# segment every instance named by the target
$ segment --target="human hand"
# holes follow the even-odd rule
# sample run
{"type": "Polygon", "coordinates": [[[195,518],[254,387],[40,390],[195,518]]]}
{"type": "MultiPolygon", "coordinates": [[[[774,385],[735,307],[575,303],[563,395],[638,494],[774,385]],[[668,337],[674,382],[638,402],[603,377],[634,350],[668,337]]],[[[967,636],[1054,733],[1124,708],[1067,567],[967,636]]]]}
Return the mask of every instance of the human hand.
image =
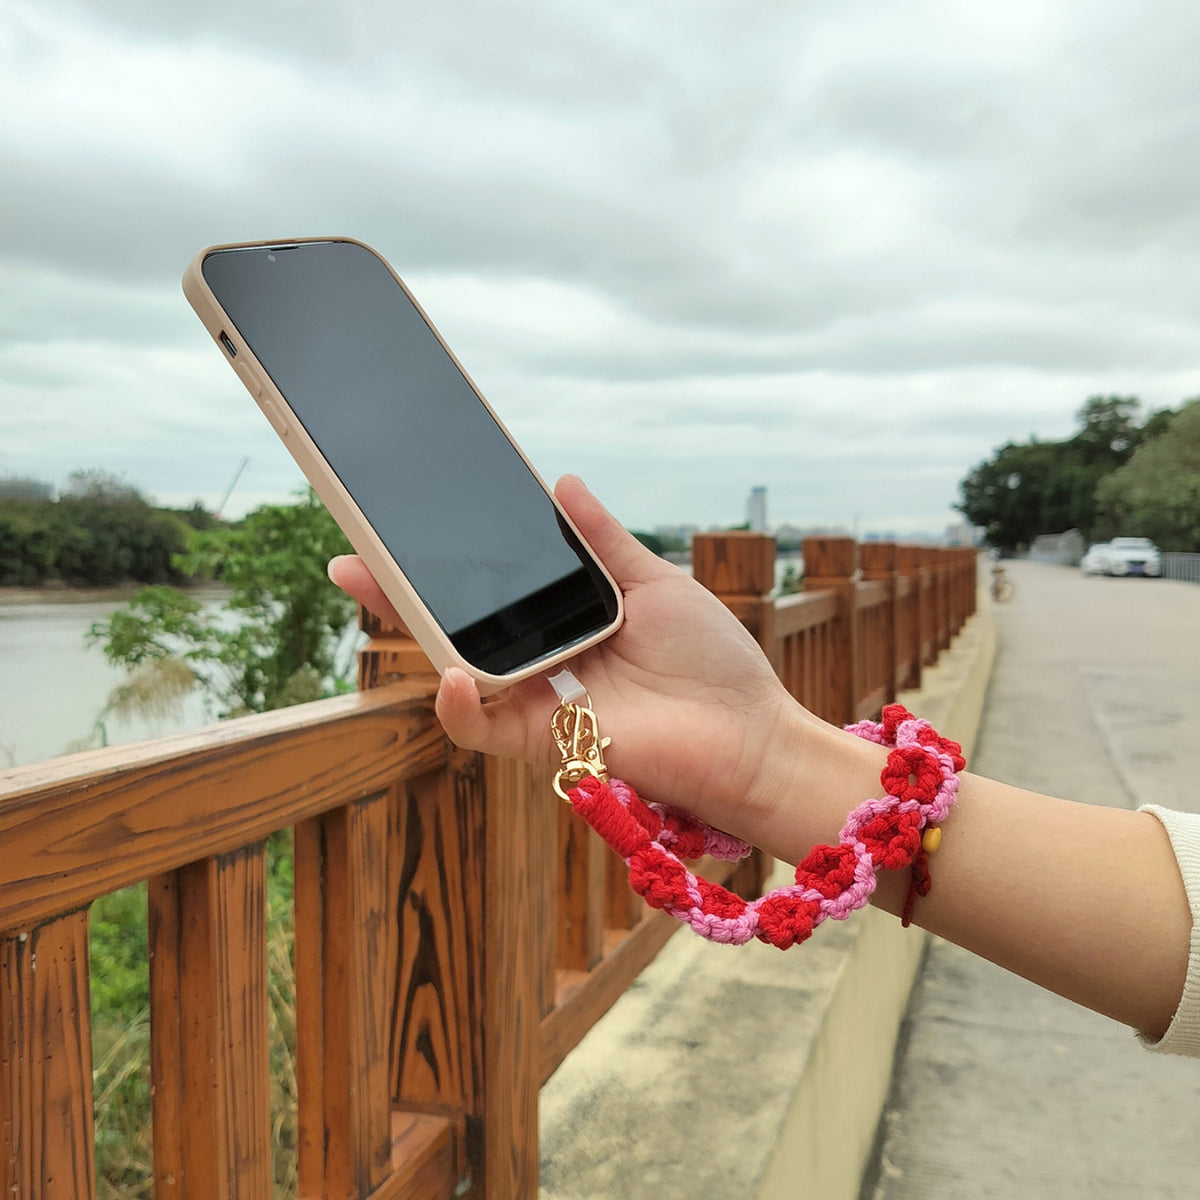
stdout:
{"type": "MultiPolygon", "coordinates": [[[[614,519],[577,478],[566,476],[556,487],[557,498],[623,591],[626,617],[620,631],[571,661],[570,667],[588,690],[602,732],[613,739],[605,758],[613,774],[630,782],[643,796],[688,809],[711,823],[750,840],[760,838],[785,790],[783,776],[792,772],[803,753],[806,728],[820,724],[789,697],[753,638],[715,597],[684,572],[648,551],[614,519]]],[[[558,700],[541,675],[524,681],[484,703],[467,673],[450,668],[440,682],[436,712],[450,738],[461,747],[535,762],[557,759],[549,724],[558,700]]],[[[360,559],[346,555],[329,563],[331,579],[382,619],[399,619],[360,559]]]]}

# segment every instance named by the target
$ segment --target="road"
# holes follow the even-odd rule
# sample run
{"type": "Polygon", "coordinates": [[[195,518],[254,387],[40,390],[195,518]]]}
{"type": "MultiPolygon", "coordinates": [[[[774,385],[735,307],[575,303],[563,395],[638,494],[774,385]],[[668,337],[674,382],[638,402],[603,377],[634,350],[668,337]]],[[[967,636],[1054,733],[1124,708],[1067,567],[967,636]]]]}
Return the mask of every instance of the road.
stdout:
{"type": "MultiPolygon", "coordinates": [[[[1048,993],[937,939],[913,998],[876,1166],[863,1191],[864,1200],[1051,1200],[1151,1200],[1200,1197],[1200,1061],[1148,1054],[1125,1028],[1048,993]]],[[[1200,585],[1140,579],[1087,579],[1067,568],[1020,562],[1008,565],[1018,591],[1013,603],[997,608],[998,655],[972,770],[1041,792],[1125,808],[1148,802],[1200,811],[1200,585]]]]}

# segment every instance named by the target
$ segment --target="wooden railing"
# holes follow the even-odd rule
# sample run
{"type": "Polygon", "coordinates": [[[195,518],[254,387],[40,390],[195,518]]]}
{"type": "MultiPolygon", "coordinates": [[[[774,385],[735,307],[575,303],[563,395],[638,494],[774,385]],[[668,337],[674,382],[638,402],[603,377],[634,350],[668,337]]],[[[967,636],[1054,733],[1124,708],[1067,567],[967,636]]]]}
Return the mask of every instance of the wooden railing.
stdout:
{"type": "MultiPolygon", "coordinates": [[[[148,881],[154,1181],[159,1200],[266,1200],[272,1189],[268,1097],[265,842],[276,830],[294,828],[299,1196],[314,1198],[533,1198],[537,1192],[539,1087],[670,937],[675,922],[632,900],[613,856],[549,791],[549,770],[457,752],[441,735],[432,712],[433,680],[425,660],[406,636],[363,618],[371,640],[361,655],[361,694],[233,721],[193,733],[14,768],[0,775],[0,1183],[15,1200],[95,1196],[87,910],[94,899],[131,883],[148,881]]],[[[805,543],[806,589],[800,595],[772,599],[774,543],[758,534],[697,537],[693,570],[751,629],[794,694],[826,719],[845,722],[875,711],[900,688],[912,686],[974,608],[975,554],[818,539],[805,543]]],[[[765,863],[757,856],[738,867],[706,863],[707,872],[749,895],[761,887],[765,863]]]]}

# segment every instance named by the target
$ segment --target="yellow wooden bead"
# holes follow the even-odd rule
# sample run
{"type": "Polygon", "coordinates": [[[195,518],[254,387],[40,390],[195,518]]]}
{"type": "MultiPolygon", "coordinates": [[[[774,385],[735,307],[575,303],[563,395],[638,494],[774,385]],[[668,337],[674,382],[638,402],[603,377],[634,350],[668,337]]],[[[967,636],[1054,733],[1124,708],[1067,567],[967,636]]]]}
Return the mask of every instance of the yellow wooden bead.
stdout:
{"type": "Polygon", "coordinates": [[[942,837],[942,831],[940,827],[936,826],[930,826],[924,832],[922,838],[922,848],[928,855],[936,852],[940,845],[942,837]]]}

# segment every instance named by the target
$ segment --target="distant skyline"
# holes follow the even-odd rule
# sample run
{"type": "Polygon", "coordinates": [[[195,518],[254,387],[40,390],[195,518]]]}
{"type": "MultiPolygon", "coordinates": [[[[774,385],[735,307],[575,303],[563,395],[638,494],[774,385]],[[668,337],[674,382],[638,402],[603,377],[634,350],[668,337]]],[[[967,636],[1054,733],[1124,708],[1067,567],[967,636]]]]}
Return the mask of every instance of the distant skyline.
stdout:
{"type": "Polygon", "coordinates": [[[1200,392],[1200,83],[1192,49],[1200,40],[1200,6],[1156,0],[1020,0],[989,6],[938,1],[628,7],[529,0],[512,9],[470,1],[430,6],[159,4],[146,0],[9,0],[0,13],[0,472],[63,483],[74,468],[110,469],[164,505],[216,504],[246,456],[227,513],[287,498],[303,481],[182,298],[178,281],[191,255],[208,243],[342,233],[371,242],[401,273],[544,477],[579,472],[627,526],[738,524],[750,486],[768,487],[772,521],[937,534],[954,521],[958,482],[1005,441],[1066,438],[1090,395],[1135,394],[1149,407],[1174,407],[1200,392]]]}

